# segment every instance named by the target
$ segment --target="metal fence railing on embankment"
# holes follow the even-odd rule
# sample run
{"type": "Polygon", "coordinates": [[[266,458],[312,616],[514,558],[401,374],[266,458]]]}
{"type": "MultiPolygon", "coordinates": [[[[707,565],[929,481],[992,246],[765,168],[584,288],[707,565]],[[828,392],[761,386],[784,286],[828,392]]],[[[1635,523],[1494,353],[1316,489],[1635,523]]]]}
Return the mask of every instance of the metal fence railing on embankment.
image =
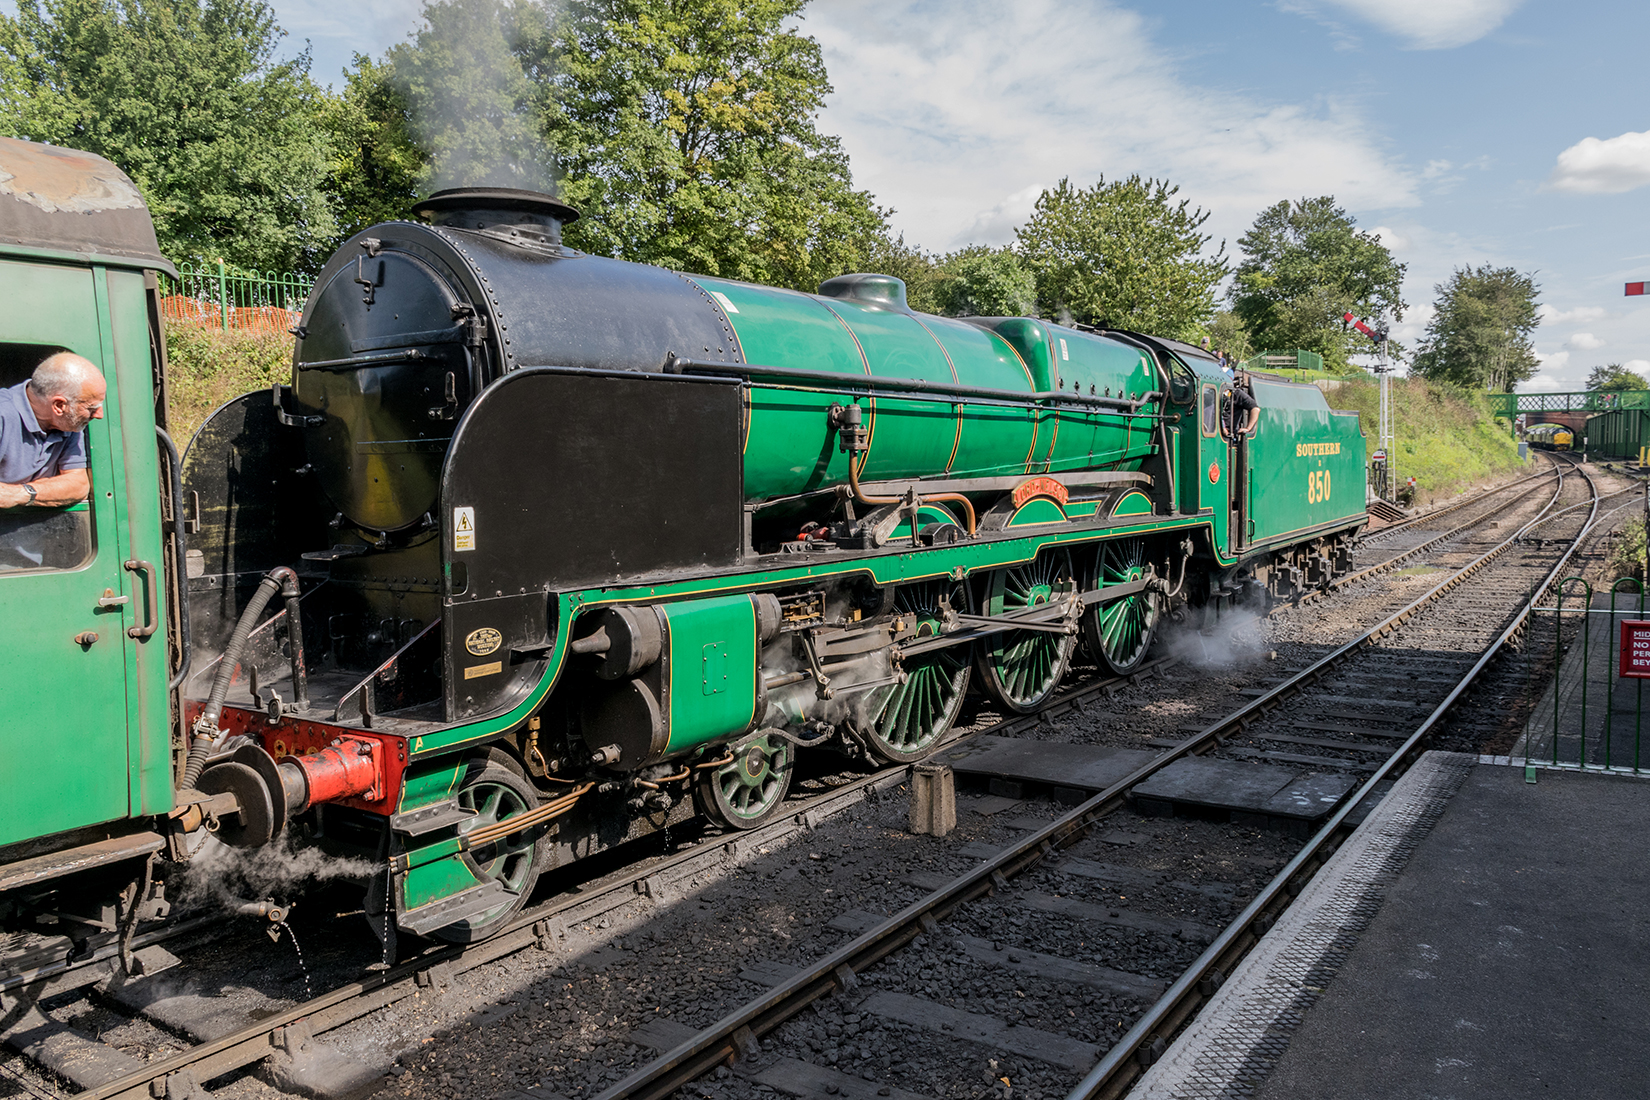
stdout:
{"type": "Polygon", "coordinates": [[[1605,591],[1597,591],[1583,578],[1570,576],[1550,591],[1547,605],[1533,607],[1532,621],[1545,628],[1530,643],[1550,645],[1554,659],[1553,674],[1512,755],[1527,765],[1650,775],[1650,715],[1646,714],[1645,680],[1650,678],[1650,603],[1638,578],[1620,578],[1605,591]]]}
{"type": "Polygon", "coordinates": [[[161,311],[168,324],[283,335],[297,325],[314,280],[294,273],[265,273],[240,269],[220,261],[198,265],[185,263],[179,267],[179,280],[161,276],[161,311]]]}

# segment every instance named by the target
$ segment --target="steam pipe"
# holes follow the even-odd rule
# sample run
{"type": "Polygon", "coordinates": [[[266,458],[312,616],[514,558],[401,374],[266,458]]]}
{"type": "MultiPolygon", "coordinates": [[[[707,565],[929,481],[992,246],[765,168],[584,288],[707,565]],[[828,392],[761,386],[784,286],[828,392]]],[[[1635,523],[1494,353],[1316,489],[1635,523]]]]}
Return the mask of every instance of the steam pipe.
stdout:
{"type": "MultiPolygon", "coordinates": [[[[894,497],[874,497],[866,494],[859,483],[859,472],[854,459],[867,450],[866,432],[863,426],[861,407],[857,404],[842,405],[838,403],[832,405],[828,413],[830,424],[838,428],[841,438],[841,447],[849,456],[849,482],[854,499],[869,506],[900,504],[906,498],[894,497]]],[[[973,504],[966,496],[958,493],[935,493],[925,497],[916,493],[913,487],[909,494],[912,510],[912,539],[914,544],[918,538],[916,509],[925,501],[948,501],[960,504],[965,512],[968,536],[972,538],[976,535],[977,521],[973,504]]]]}
{"type": "MultiPolygon", "coordinates": [[[[286,595],[289,588],[292,596],[296,597],[298,584],[296,573],[284,566],[273,569],[261,580],[236,625],[223,654],[205,707],[194,725],[193,738],[180,783],[181,790],[194,788],[207,759],[221,735],[218,724],[231,681],[248,638],[270,599],[279,594],[286,595]]],[[[301,640],[294,650],[295,657],[301,654],[301,640]]]]}

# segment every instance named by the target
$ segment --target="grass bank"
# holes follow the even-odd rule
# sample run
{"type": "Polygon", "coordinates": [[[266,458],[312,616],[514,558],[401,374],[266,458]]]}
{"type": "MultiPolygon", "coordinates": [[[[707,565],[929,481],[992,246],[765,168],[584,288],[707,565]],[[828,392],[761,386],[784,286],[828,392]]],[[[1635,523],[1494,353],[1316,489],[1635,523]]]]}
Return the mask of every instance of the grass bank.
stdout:
{"type": "Polygon", "coordinates": [[[169,413],[172,435],[182,449],[207,416],[224,403],[251,390],[268,390],[273,383],[290,381],[293,340],[291,336],[170,324],[167,330],[169,413]]]}
{"type": "MultiPolygon", "coordinates": [[[[1411,378],[1393,378],[1390,385],[1397,453],[1395,474],[1399,478],[1416,477],[1419,504],[1450,497],[1487,479],[1499,477],[1521,468],[1516,445],[1503,424],[1493,418],[1484,395],[1411,378]]],[[[1379,384],[1367,377],[1351,376],[1327,394],[1331,407],[1358,411],[1366,438],[1366,456],[1376,448],[1379,404],[1379,384]]]]}

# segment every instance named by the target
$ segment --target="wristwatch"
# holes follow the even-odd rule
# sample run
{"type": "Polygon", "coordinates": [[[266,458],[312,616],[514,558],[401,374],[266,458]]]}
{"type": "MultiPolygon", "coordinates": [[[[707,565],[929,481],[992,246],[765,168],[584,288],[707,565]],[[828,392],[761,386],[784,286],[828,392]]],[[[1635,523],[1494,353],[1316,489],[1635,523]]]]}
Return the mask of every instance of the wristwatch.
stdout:
{"type": "Polygon", "coordinates": [[[29,505],[35,504],[37,497],[37,491],[35,487],[32,483],[25,483],[22,487],[28,494],[28,501],[24,504],[29,505]]]}

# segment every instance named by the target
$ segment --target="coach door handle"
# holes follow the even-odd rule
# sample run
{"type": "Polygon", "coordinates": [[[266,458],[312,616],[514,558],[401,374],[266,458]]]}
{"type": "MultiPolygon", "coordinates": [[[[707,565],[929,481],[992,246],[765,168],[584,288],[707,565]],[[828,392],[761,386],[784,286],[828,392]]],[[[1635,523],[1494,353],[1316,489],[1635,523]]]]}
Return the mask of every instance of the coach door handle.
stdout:
{"type": "Polygon", "coordinates": [[[142,574],[144,578],[144,603],[145,625],[128,628],[127,633],[129,637],[137,639],[146,638],[154,634],[158,626],[157,594],[158,580],[154,565],[148,561],[136,560],[129,560],[124,563],[124,568],[130,572],[142,574]]]}

